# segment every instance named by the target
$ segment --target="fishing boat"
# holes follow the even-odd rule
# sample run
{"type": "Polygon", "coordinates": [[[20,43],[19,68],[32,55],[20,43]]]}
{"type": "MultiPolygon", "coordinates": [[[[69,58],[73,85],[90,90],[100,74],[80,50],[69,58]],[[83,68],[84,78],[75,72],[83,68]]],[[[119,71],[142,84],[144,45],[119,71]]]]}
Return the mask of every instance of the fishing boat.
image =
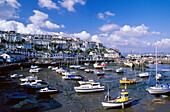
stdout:
{"type": "Polygon", "coordinates": [[[46,87],[46,88],[41,89],[36,93],[44,94],[42,93],[47,93],[45,94],[49,93],[51,94],[52,93],[57,93],[59,91],[57,89],[51,88],[46,87]]]}
{"type": "Polygon", "coordinates": [[[22,75],[14,74],[9,77],[13,78],[20,78],[24,76],[22,75]]]}
{"type": "Polygon", "coordinates": [[[100,76],[98,75],[104,75],[106,73],[103,71],[97,71],[96,74],[96,75],[100,76]]]}
{"type": "Polygon", "coordinates": [[[94,83],[96,82],[92,83],[86,84],[85,85],[81,85],[78,87],[74,87],[75,91],[79,93],[83,93],[94,92],[104,91],[105,87],[106,86],[101,86],[99,82],[94,83]]]}
{"type": "Polygon", "coordinates": [[[86,73],[93,73],[95,71],[93,70],[88,68],[84,70],[86,73]]]}
{"type": "Polygon", "coordinates": [[[125,85],[125,89],[124,89],[121,91],[119,96],[115,99],[109,99],[110,95],[109,97],[109,90],[108,88],[108,92],[106,96],[105,95],[105,99],[102,103],[101,101],[103,107],[106,109],[109,108],[115,108],[122,107],[123,110],[124,108],[124,107],[131,104],[134,100],[133,99],[129,97],[129,92],[127,90],[125,85]]]}
{"type": "Polygon", "coordinates": [[[28,98],[28,94],[18,93],[13,93],[7,96],[11,99],[24,99],[28,98]]]}
{"type": "Polygon", "coordinates": [[[18,111],[22,111],[32,109],[38,107],[38,102],[34,99],[28,100],[30,99],[26,99],[22,101],[21,101],[17,104],[16,104],[10,108],[13,110],[18,111]]]}
{"type": "Polygon", "coordinates": [[[122,80],[119,81],[121,85],[122,84],[132,84],[137,82],[136,78],[134,79],[129,80],[125,77],[123,77],[122,80]]]}
{"type": "Polygon", "coordinates": [[[61,77],[63,78],[61,79],[68,80],[80,80],[84,79],[84,77],[80,75],[69,74],[61,77]]]}
{"type": "Polygon", "coordinates": [[[149,77],[149,73],[147,72],[142,72],[144,73],[140,73],[139,75],[141,78],[148,77],[149,77]]]}
{"type": "Polygon", "coordinates": [[[125,70],[121,67],[115,70],[117,71],[115,72],[119,73],[123,73],[124,71],[125,70]]]}
{"type": "MultiPolygon", "coordinates": [[[[156,94],[154,95],[160,94],[164,94],[162,95],[166,94],[169,94],[170,92],[170,85],[166,84],[158,83],[158,81],[155,86],[148,87],[146,90],[151,94],[156,94]]],[[[157,43],[156,45],[156,77],[157,75],[157,43]]],[[[157,81],[157,79],[155,80],[157,81]]]]}
{"type": "Polygon", "coordinates": [[[82,80],[84,81],[79,81],[77,82],[81,85],[93,83],[96,81],[92,80],[82,80]]]}

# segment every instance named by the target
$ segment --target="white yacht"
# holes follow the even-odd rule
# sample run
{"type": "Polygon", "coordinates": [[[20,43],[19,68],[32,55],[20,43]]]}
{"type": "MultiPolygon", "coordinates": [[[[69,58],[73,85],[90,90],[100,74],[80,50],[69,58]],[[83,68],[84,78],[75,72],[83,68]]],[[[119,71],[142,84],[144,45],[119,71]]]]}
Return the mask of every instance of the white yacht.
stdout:
{"type": "Polygon", "coordinates": [[[104,91],[105,87],[106,86],[101,86],[99,82],[95,83],[96,82],[88,84],[82,85],[81,85],[78,87],[74,87],[75,91],[78,92],[82,93],[95,92],[104,91]]]}
{"type": "Polygon", "coordinates": [[[149,73],[147,72],[142,72],[144,73],[140,73],[139,75],[141,78],[145,77],[149,77],[149,73]]]}
{"type": "Polygon", "coordinates": [[[57,93],[59,91],[56,89],[54,89],[46,87],[46,88],[41,89],[37,92],[40,93],[42,94],[43,93],[57,93]]]}
{"type": "Polygon", "coordinates": [[[115,70],[117,71],[115,72],[119,73],[123,73],[124,71],[125,70],[121,67],[115,70]]]}

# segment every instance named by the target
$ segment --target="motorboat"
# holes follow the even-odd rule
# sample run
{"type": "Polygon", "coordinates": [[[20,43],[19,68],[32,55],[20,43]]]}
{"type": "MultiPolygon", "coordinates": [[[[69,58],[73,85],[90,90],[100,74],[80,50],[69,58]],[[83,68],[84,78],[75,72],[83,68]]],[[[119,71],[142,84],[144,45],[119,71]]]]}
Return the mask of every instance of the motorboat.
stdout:
{"type": "Polygon", "coordinates": [[[18,111],[22,111],[32,109],[38,107],[38,102],[34,99],[28,100],[30,99],[26,99],[22,101],[21,101],[17,104],[16,104],[10,108],[13,110],[18,111]]]}
{"type": "Polygon", "coordinates": [[[22,75],[14,74],[9,77],[13,78],[20,78],[24,76],[22,75]]]}
{"type": "Polygon", "coordinates": [[[39,71],[40,70],[36,68],[32,68],[28,71],[31,73],[38,73],[39,71]]]}
{"type": "Polygon", "coordinates": [[[125,77],[123,77],[122,80],[119,80],[120,84],[132,84],[137,82],[136,78],[134,79],[129,80],[125,77]]]}
{"type": "Polygon", "coordinates": [[[76,74],[76,72],[67,71],[65,71],[61,73],[63,74],[61,75],[67,75],[72,74],[76,74]]]}
{"type": "Polygon", "coordinates": [[[84,70],[88,67],[83,67],[83,66],[78,69],[80,70],[84,70]]]}
{"type": "Polygon", "coordinates": [[[63,68],[60,68],[56,70],[56,72],[62,74],[60,73],[67,71],[63,68]]]}
{"type": "Polygon", "coordinates": [[[162,94],[162,95],[170,93],[170,85],[166,84],[157,83],[155,86],[147,88],[146,90],[151,94],[154,95],[162,94]]]}
{"type": "Polygon", "coordinates": [[[79,81],[77,82],[81,85],[93,83],[96,81],[92,80],[81,80],[83,81],[79,81]]]}
{"type": "Polygon", "coordinates": [[[94,92],[104,91],[105,87],[106,86],[101,86],[99,82],[94,83],[96,82],[92,83],[86,84],[85,85],[81,85],[78,87],[74,87],[75,91],[79,93],[83,93],[94,92]]]}
{"type": "Polygon", "coordinates": [[[38,66],[31,65],[31,68],[29,69],[36,69],[40,70],[42,68],[38,68],[40,67],[38,66]]]}
{"type": "Polygon", "coordinates": [[[69,68],[75,68],[76,65],[70,65],[69,68]]]}
{"type": "Polygon", "coordinates": [[[77,69],[81,67],[80,65],[71,65],[68,67],[72,68],[77,69]]]}
{"type": "Polygon", "coordinates": [[[84,63],[85,66],[89,66],[90,63],[84,63]]]}
{"type": "Polygon", "coordinates": [[[62,79],[66,80],[70,80],[68,79],[73,80],[81,80],[85,78],[80,75],[67,74],[69,75],[62,76],[62,79]]]}
{"type": "Polygon", "coordinates": [[[141,78],[145,77],[149,77],[149,73],[147,72],[142,72],[144,73],[140,73],[139,75],[141,78]]]}
{"type": "Polygon", "coordinates": [[[36,79],[38,80],[29,81],[23,82],[25,83],[20,83],[21,86],[28,86],[26,87],[31,86],[31,84],[40,82],[44,82],[41,80],[36,79]]]}
{"type": "Polygon", "coordinates": [[[117,71],[115,72],[119,73],[123,73],[124,71],[125,70],[121,67],[115,70],[117,71]]]}
{"type": "Polygon", "coordinates": [[[133,67],[133,63],[132,63],[128,61],[123,63],[125,64],[124,65],[132,68],[133,67]]]}
{"type": "Polygon", "coordinates": [[[104,75],[106,73],[103,71],[98,71],[97,70],[96,75],[104,75]]]}
{"type": "Polygon", "coordinates": [[[95,71],[93,70],[88,68],[84,70],[86,73],[93,73],[95,71]]]}
{"type": "Polygon", "coordinates": [[[97,69],[98,68],[102,68],[106,66],[105,64],[101,65],[103,64],[96,63],[92,65],[95,66],[93,67],[97,69]]]}
{"type": "Polygon", "coordinates": [[[45,82],[40,82],[36,83],[31,83],[29,87],[36,89],[43,88],[45,88],[49,85],[45,82]]]}
{"type": "Polygon", "coordinates": [[[39,78],[36,76],[27,76],[29,77],[21,78],[20,77],[20,81],[24,82],[29,81],[37,80],[39,78]]]}
{"type": "Polygon", "coordinates": [[[109,96],[110,98],[109,94],[109,90],[108,88],[108,92],[106,96],[105,95],[105,99],[102,103],[101,101],[103,107],[106,109],[111,108],[115,108],[122,107],[123,110],[124,108],[124,107],[131,104],[134,100],[133,99],[129,97],[129,92],[125,89],[124,89],[121,91],[119,96],[115,99],[110,99],[109,96]]]}
{"type": "Polygon", "coordinates": [[[11,99],[24,99],[28,98],[28,94],[18,93],[13,93],[7,96],[11,99]]]}
{"type": "Polygon", "coordinates": [[[43,94],[44,93],[51,93],[49,94],[53,93],[57,93],[59,91],[56,89],[51,88],[45,87],[47,88],[40,89],[37,93],[43,94]]]}
{"type": "Polygon", "coordinates": [[[58,67],[53,67],[52,70],[55,71],[59,69],[58,67]]]}
{"type": "Polygon", "coordinates": [[[112,69],[111,68],[103,67],[103,70],[106,71],[111,71],[112,69]]]}

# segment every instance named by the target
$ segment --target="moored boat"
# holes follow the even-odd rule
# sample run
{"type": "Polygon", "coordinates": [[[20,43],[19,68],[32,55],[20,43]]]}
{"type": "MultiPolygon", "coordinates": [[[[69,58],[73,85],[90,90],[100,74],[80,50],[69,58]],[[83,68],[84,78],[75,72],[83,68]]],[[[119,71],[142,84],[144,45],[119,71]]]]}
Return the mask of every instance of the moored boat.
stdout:
{"type": "Polygon", "coordinates": [[[124,71],[125,70],[121,67],[115,70],[117,71],[115,72],[119,73],[123,73],[124,71]]]}
{"type": "Polygon", "coordinates": [[[67,74],[69,75],[62,76],[62,79],[67,80],[81,80],[85,78],[80,75],[67,74]]]}
{"type": "Polygon", "coordinates": [[[86,84],[85,85],[81,85],[78,87],[74,87],[75,91],[79,93],[84,93],[93,92],[97,92],[104,91],[105,87],[106,86],[101,86],[99,82],[94,83],[96,82],[92,83],[86,84]]]}
{"type": "Polygon", "coordinates": [[[57,89],[51,88],[45,87],[47,88],[43,88],[41,89],[36,93],[44,94],[42,93],[47,93],[52,94],[53,93],[57,93],[59,91],[57,89]]]}
{"type": "Polygon", "coordinates": [[[142,72],[144,73],[140,73],[139,75],[141,78],[148,77],[149,77],[149,73],[147,72],[142,72]]]}
{"type": "Polygon", "coordinates": [[[13,78],[20,78],[24,76],[22,75],[14,74],[9,77],[13,78]]]}
{"type": "Polygon", "coordinates": [[[102,64],[97,63],[93,64],[94,68],[98,69],[96,68],[102,68],[106,66],[108,64],[102,64]]]}
{"type": "Polygon", "coordinates": [[[28,94],[18,93],[13,93],[7,96],[11,99],[24,99],[28,98],[28,94]]]}
{"type": "Polygon", "coordinates": [[[98,71],[97,70],[96,75],[104,75],[106,73],[103,71],[98,71]]]}
{"type": "Polygon", "coordinates": [[[123,110],[126,105],[130,105],[134,100],[131,98],[129,98],[129,92],[125,89],[123,89],[120,93],[120,95],[115,99],[111,99],[110,101],[109,96],[110,98],[109,93],[109,89],[108,92],[105,98],[105,101],[101,102],[103,107],[106,109],[109,108],[115,108],[122,107],[123,110]]]}
{"type": "Polygon", "coordinates": [[[95,71],[93,70],[88,68],[84,70],[86,73],[93,73],[95,71]]]}
{"type": "Polygon", "coordinates": [[[132,84],[137,82],[136,78],[134,79],[129,80],[125,77],[123,77],[122,80],[119,81],[121,85],[122,84],[132,84]]]}
{"type": "Polygon", "coordinates": [[[84,81],[79,81],[77,82],[81,85],[93,83],[96,81],[92,80],[82,80],[84,81]]]}

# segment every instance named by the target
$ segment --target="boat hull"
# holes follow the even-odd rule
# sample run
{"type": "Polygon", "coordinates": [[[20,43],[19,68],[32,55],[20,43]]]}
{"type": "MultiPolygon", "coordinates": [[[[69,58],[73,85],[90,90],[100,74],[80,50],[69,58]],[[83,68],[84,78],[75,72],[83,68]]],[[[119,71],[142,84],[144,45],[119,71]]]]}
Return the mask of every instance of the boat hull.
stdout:
{"type": "Polygon", "coordinates": [[[155,95],[162,94],[166,94],[170,93],[170,88],[168,89],[153,89],[149,88],[147,89],[150,94],[155,95]]]}
{"type": "Polygon", "coordinates": [[[130,101],[122,102],[101,102],[103,106],[105,109],[112,108],[116,108],[125,106],[130,105],[133,101],[133,99],[128,100],[130,101]]]}
{"type": "Polygon", "coordinates": [[[80,93],[84,93],[97,92],[104,91],[104,88],[99,88],[95,89],[75,89],[76,92],[80,93]]]}

